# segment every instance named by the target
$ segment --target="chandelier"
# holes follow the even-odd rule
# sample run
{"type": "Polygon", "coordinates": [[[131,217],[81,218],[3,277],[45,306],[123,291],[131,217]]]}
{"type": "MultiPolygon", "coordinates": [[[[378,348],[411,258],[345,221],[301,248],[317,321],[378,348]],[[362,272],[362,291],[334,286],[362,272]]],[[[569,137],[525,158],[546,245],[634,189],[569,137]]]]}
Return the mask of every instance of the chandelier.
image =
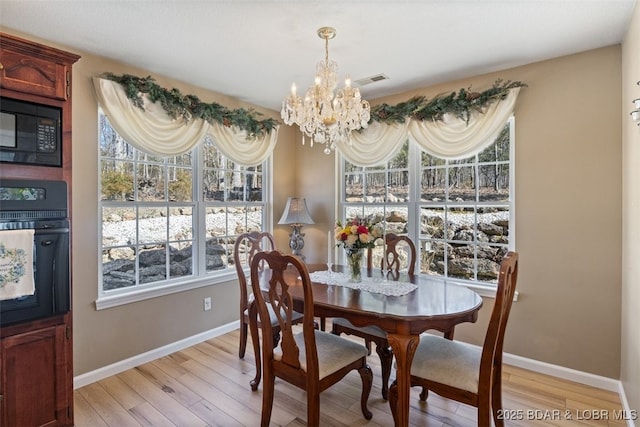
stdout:
{"type": "Polygon", "coordinates": [[[315,84],[307,90],[304,98],[297,96],[295,82],[291,87],[291,93],[283,102],[281,117],[287,125],[297,124],[303,134],[302,141],[303,146],[305,142],[305,135],[310,138],[312,147],[314,142],[325,145],[324,153],[329,155],[338,143],[351,143],[349,138],[351,131],[367,127],[370,116],[370,106],[366,100],[362,100],[359,89],[351,87],[351,79],[346,76],[344,88],[340,89],[334,94],[337,84],[336,76],[337,72],[337,62],[329,61],[328,48],[328,41],[336,36],[335,28],[323,27],[317,30],[318,36],[325,40],[325,60],[318,63],[316,69],[315,84]]]}

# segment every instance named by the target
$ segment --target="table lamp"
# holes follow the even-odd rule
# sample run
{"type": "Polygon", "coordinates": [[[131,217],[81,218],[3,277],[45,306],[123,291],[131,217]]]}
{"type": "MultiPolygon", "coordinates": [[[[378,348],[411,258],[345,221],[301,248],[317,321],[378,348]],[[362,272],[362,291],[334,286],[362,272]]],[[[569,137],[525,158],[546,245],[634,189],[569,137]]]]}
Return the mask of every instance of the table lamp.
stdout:
{"type": "Polygon", "coordinates": [[[305,198],[295,197],[290,197],[287,201],[283,214],[278,223],[279,224],[287,224],[291,225],[292,231],[290,234],[290,239],[289,246],[292,250],[292,254],[297,256],[304,260],[305,256],[300,252],[304,246],[304,233],[299,232],[304,224],[313,224],[315,223],[310,216],[306,203],[305,198]]]}

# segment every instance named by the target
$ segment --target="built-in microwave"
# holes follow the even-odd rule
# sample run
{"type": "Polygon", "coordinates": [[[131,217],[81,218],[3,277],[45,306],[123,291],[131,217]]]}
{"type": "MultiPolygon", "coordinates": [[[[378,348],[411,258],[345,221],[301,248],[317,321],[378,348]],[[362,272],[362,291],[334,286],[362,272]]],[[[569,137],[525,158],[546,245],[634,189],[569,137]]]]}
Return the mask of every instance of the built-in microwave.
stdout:
{"type": "Polygon", "coordinates": [[[0,161],[15,163],[58,167],[62,166],[62,144],[61,109],[51,106],[38,104],[4,97],[0,97],[0,161]]]}

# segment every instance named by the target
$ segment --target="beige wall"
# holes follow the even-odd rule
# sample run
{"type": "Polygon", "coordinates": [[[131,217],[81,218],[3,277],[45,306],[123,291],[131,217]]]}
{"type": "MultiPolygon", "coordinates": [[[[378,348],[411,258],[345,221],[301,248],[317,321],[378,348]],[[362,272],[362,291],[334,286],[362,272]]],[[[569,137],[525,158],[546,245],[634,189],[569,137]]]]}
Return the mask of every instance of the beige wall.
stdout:
{"type": "Polygon", "coordinates": [[[622,319],[621,350],[621,377],[630,409],[640,409],[640,338],[638,316],[640,309],[640,141],[640,128],[632,122],[629,115],[633,105],[632,101],[640,97],[640,87],[636,84],[640,79],[640,4],[636,4],[630,27],[622,46],[622,112],[623,148],[622,154],[623,164],[623,205],[622,214],[623,218],[622,263],[622,319]]]}
{"type": "MultiPolygon", "coordinates": [[[[621,219],[621,142],[620,45],[395,96],[383,100],[394,104],[418,93],[430,97],[471,84],[479,90],[488,87],[497,77],[524,81],[530,86],[522,90],[516,107],[516,239],[521,258],[519,288],[520,300],[515,304],[507,334],[506,352],[617,379],[620,376],[621,219]]],[[[91,77],[105,71],[143,75],[153,74],[152,70],[138,70],[81,51],[82,58],[74,67],[73,98],[73,176],[74,374],[82,374],[207,330],[237,319],[237,286],[230,282],[96,312],[98,254],[97,193],[97,106],[91,88],[91,77]],[[213,296],[213,311],[201,311],[202,297],[213,296]]],[[[280,218],[287,196],[305,196],[316,225],[304,226],[307,261],[323,263],[326,256],[326,233],[335,220],[335,157],[323,155],[321,147],[300,146],[299,133],[283,126],[274,157],[274,223],[280,218]]],[[[163,84],[233,108],[241,105],[234,100],[178,82],[165,80],[153,75],[163,84]]],[[[477,343],[493,300],[487,299],[479,323],[458,328],[458,337],[477,343]]],[[[273,224],[278,247],[288,247],[288,227],[273,224]]]]}

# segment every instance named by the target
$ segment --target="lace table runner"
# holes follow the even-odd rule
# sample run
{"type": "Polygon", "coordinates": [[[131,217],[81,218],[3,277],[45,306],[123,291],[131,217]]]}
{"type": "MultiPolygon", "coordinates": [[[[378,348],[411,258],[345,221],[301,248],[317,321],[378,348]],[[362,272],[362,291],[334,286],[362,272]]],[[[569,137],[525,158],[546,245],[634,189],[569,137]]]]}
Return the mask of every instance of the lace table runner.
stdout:
{"type": "Polygon", "coordinates": [[[349,275],[339,272],[332,272],[326,271],[318,271],[310,273],[310,277],[312,281],[330,285],[335,285],[382,294],[389,296],[400,296],[408,294],[417,288],[417,285],[410,283],[387,280],[380,278],[362,277],[362,282],[354,283],[349,281],[349,275]]]}

